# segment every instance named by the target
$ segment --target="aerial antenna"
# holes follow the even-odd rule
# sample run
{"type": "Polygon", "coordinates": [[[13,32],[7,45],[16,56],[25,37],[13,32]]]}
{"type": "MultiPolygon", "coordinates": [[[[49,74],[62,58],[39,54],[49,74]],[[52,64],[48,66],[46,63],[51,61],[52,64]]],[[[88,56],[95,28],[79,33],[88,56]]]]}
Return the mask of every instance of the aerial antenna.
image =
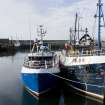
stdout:
{"type": "Polygon", "coordinates": [[[101,1],[102,0],[98,0],[97,7],[97,13],[96,11],[95,18],[99,19],[98,20],[98,46],[100,50],[102,46],[101,45],[101,28],[104,27],[105,27],[105,23],[104,16],[102,8],[103,4],[101,1]],[[103,25],[102,23],[103,20],[103,25]]]}

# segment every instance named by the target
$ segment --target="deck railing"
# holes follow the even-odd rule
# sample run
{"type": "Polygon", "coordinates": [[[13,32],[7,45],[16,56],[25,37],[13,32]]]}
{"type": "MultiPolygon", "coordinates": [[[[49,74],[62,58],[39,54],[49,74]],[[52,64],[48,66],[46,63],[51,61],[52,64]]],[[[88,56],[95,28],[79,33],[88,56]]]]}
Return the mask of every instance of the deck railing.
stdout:
{"type": "Polygon", "coordinates": [[[24,61],[24,66],[26,67],[38,69],[43,68],[43,69],[46,68],[51,68],[55,66],[56,64],[54,60],[48,61],[44,60],[44,61],[30,60],[26,59],[24,61]]]}

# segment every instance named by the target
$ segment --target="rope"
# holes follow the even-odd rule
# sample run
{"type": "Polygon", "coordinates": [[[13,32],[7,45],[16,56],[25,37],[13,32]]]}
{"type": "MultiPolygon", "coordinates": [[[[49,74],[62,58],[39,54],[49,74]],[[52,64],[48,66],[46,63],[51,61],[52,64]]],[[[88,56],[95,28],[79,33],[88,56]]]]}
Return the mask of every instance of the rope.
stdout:
{"type": "Polygon", "coordinates": [[[86,83],[76,81],[65,78],[61,76],[59,76],[55,74],[49,73],[50,74],[59,78],[70,82],[74,82],[75,83],[84,85],[91,86],[99,88],[105,88],[104,84],[103,86],[99,85],[88,84],[86,83]]]}

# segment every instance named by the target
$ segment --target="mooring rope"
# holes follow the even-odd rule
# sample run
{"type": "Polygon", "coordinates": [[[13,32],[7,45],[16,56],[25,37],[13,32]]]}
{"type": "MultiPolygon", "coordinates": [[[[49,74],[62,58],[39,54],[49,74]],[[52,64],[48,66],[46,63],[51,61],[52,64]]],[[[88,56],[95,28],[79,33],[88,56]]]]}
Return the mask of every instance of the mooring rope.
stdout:
{"type": "MultiPolygon", "coordinates": [[[[78,90],[86,93],[88,95],[86,96],[90,95],[89,96],[97,99],[95,100],[102,103],[104,103],[105,97],[105,95],[100,95],[93,93],[87,91],[87,90],[86,88],[86,92],[85,91],[71,85],[70,84],[71,88],[72,86],[73,88],[78,90]],[[99,100],[100,101],[97,100],[98,98],[99,100]]],[[[95,85],[91,84],[87,84],[85,81],[85,83],[72,80],[65,78],[61,76],[55,74],[49,73],[50,74],[59,78],[67,81],[76,83],[81,84],[83,84],[87,87],[87,86],[91,86],[99,88],[105,88],[105,86],[95,85]]],[[[86,97],[88,98],[90,97],[86,97]]]]}
{"type": "Polygon", "coordinates": [[[63,77],[55,74],[49,73],[50,74],[64,80],[75,83],[79,84],[88,85],[86,86],[91,86],[99,88],[105,88],[104,84],[103,86],[99,85],[89,84],[85,82],[85,83],[77,81],[76,81],[69,79],[63,77]]]}

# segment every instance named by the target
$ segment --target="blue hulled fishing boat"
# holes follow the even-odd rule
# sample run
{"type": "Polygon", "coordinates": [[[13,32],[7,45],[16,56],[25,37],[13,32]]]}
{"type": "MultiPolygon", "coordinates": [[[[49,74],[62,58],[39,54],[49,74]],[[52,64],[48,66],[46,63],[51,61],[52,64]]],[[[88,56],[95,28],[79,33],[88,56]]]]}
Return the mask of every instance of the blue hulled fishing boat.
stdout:
{"type": "Polygon", "coordinates": [[[22,77],[23,83],[26,89],[32,94],[37,96],[41,96],[40,95],[45,93],[52,89],[57,87],[58,83],[58,78],[53,75],[54,74],[58,75],[60,71],[59,68],[57,60],[57,57],[55,53],[50,51],[48,47],[49,46],[44,45],[43,40],[43,36],[44,36],[46,32],[44,30],[42,25],[40,25],[39,36],[40,34],[41,39],[40,41],[36,41],[36,43],[34,43],[34,45],[32,49],[32,52],[28,54],[24,61],[24,62],[21,73],[22,77]],[[34,49],[38,50],[35,53],[34,49]]]}

